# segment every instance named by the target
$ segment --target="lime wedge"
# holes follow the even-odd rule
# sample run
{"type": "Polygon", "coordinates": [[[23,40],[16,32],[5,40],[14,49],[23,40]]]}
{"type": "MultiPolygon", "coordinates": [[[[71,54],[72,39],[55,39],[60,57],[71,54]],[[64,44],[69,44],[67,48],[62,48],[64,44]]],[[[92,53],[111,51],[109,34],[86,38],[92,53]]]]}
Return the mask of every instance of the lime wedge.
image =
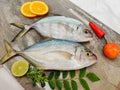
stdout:
{"type": "Polygon", "coordinates": [[[26,74],[29,68],[29,63],[27,61],[23,60],[19,60],[13,64],[11,68],[11,71],[14,76],[18,77],[22,76],[26,74]]]}

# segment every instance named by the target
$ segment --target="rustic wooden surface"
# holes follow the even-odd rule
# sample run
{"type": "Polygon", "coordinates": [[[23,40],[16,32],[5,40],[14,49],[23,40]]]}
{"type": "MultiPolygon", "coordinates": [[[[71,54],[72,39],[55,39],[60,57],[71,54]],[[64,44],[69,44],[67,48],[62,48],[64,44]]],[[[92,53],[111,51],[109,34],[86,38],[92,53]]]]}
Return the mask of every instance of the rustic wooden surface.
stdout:
{"type": "MultiPolygon", "coordinates": [[[[105,40],[103,39],[98,39],[94,34],[94,39],[88,43],[82,43],[85,45],[90,49],[96,54],[98,58],[98,62],[94,65],[87,68],[87,72],[91,71],[96,73],[100,78],[101,79],[99,82],[93,83],[88,80],[85,78],[89,84],[91,90],[120,90],[120,56],[114,60],[110,60],[106,58],[103,54],[102,50],[105,43],[105,40]]],[[[31,1],[29,0],[0,0],[0,12],[1,10],[0,17],[0,55],[0,59],[6,53],[4,45],[4,39],[10,42],[13,38],[13,37],[21,30],[17,28],[10,25],[10,23],[14,22],[26,24],[31,24],[35,22],[41,18],[42,17],[38,17],[31,19],[27,18],[21,15],[19,9],[21,5],[22,4],[27,1],[31,1]]],[[[58,14],[67,16],[72,17],[78,19],[78,18],[73,15],[68,11],[68,7],[74,8],[78,8],[66,0],[44,0],[49,6],[50,7],[50,11],[48,15],[58,14]]],[[[10,44],[14,45],[14,48],[21,50],[28,46],[40,41],[41,38],[39,36],[34,30],[31,30],[22,38],[18,41],[10,44]]],[[[113,31],[109,29],[110,30],[105,29],[107,33],[105,38],[109,41],[113,41],[119,44],[120,46],[120,38],[119,34],[118,34],[113,31]]],[[[27,89],[25,90],[40,90],[37,88],[31,88],[31,86],[30,85],[24,86],[22,79],[18,78],[18,80],[21,84],[23,86],[27,89]]],[[[11,62],[20,57],[16,57],[14,58],[8,62],[7,62],[7,64],[10,68],[11,64],[9,62],[11,62]]],[[[84,90],[81,85],[79,88],[79,90],[84,90]]]]}

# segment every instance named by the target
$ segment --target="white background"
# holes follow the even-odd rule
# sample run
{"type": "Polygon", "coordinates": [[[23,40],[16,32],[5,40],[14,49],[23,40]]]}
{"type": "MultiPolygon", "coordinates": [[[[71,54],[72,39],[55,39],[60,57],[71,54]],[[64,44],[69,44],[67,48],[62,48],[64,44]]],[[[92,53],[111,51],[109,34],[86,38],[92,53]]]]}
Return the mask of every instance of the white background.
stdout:
{"type": "Polygon", "coordinates": [[[84,10],[90,14],[95,17],[106,25],[113,29],[115,31],[119,33],[120,35],[120,0],[69,0],[84,10]]]}

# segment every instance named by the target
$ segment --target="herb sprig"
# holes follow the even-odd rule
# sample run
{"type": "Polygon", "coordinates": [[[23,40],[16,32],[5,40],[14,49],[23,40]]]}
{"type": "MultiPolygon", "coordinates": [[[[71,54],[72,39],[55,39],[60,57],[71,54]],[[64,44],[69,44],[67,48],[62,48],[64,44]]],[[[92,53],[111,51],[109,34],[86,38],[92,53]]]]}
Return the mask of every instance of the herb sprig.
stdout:
{"type": "Polygon", "coordinates": [[[27,75],[27,78],[30,78],[32,81],[33,86],[35,86],[37,82],[38,83],[42,86],[40,87],[44,87],[45,86],[45,82],[48,82],[49,85],[52,90],[56,89],[57,88],[58,90],[62,90],[63,86],[65,90],[78,90],[77,80],[79,80],[80,83],[85,90],[90,90],[90,88],[87,82],[84,78],[88,78],[90,81],[95,82],[100,80],[100,79],[96,74],[92,72],[86,73],[86,68],[80,69],[80,72],[78,77],[76,77],[76,72],[75,70],[69,71],[52,71],[48,74],[50,75],[46,75],[44,70],[37,70],[35,67],[31,66],[30,66],[29,70],[26,75],[27,75]],[[59,76],[62,75],[62,77],[59,76]]]}
{"type": "Polygon", "coordinates": [[[37,70],[35,67],[31,66],[30,67],[27,73],[27,78],[30,78],[32,81],[33,86],[36,86],[36,83],[39,83],[41,86],[42,87],[46,86],[45,85],[46,80],[47,82],[47,78],[43,70],[37,70]]]}

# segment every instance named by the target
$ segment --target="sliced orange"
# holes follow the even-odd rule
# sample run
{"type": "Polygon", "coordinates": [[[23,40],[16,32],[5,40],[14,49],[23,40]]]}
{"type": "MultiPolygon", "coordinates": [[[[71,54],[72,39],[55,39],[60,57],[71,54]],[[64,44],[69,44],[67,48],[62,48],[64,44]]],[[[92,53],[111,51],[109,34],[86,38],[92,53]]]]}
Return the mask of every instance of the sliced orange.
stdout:
{"type": "Polygon", "coordinates": [[[30,10],[30,4],[33,2],[26,2],[21,6],[20,10],[23,15],[27,17],[34,17],[38,15],[33,14],[30,10]]]}
{"type": "Polygon", "coordinates": [[[39,1],[33,1],[30,5],[30,11],[34,14],[39,15],[43,15],[47,14],[49,9],[47,4],[45,2],[39,1]]]}

